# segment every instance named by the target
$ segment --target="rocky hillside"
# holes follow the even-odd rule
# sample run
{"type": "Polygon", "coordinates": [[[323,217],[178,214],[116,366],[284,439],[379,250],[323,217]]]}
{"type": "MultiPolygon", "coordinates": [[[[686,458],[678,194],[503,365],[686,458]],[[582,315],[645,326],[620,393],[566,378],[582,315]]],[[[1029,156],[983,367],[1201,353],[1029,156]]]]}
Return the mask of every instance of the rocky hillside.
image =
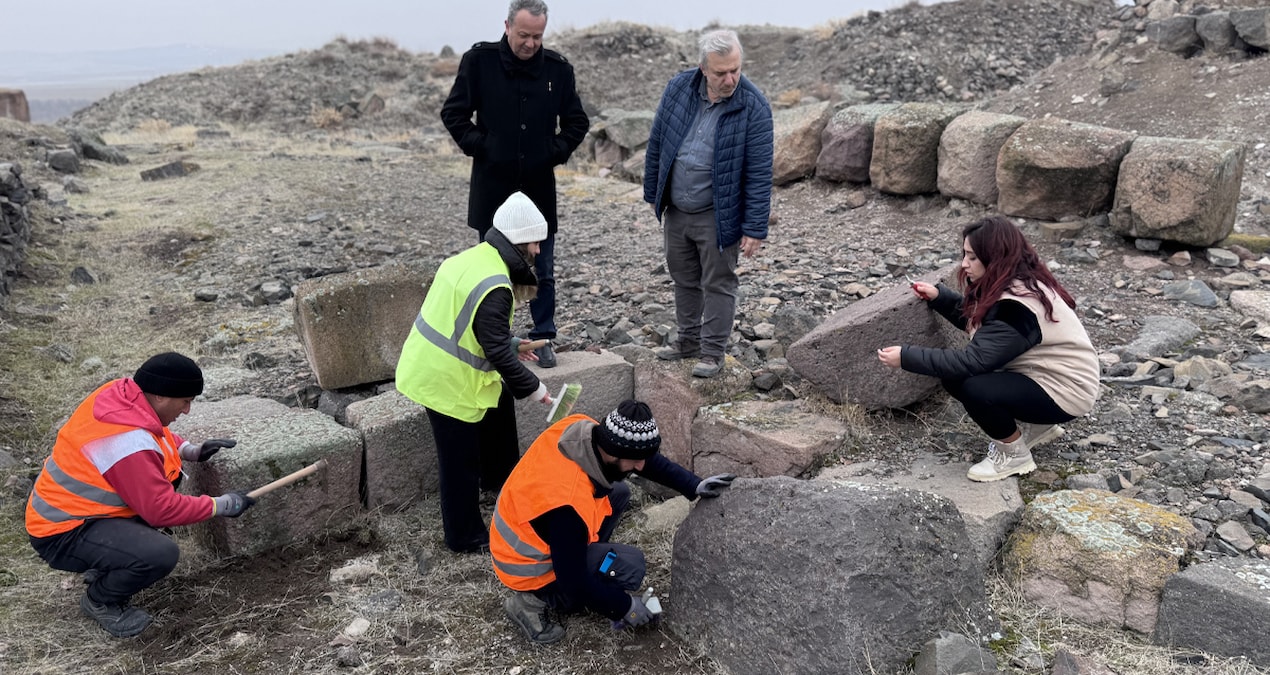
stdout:
{"type": "MultiPolygon", "coordinates": [[[[1058,59],[1077,53],[1109,15],[1111,0],[1040,2],[1033,0],[963,0],[925,7],[914,4],[883,13],[869,12],[810,31],[763,26],[737,27],[746,50],[746,73],[773,99],[796,102],[805,95],[825,100],[879,101],[976,100],[1018,84],[1058,59]]],[[[237,65],[161,77],[103,99],[69,117],[68,124],[115,132],[130,130],[146,120],[161,119],[173,125],[256,125],[286,132],[336,124],[376,130],[435,130],[439,125],[437,114],[457,68],[457,57],[404,51],[388,41],[352,42],[337,40],[322,48],[237,65]],[[375,93],[385,101],[384,111],[358,118],[349,112],[338,118],[329,113],[375,93]]],[[[581,95],[590,109],[652,109],[668,77],[696,62],[696,32],[678,32],[631,24],[609,24],[558,33],[552,45],[575,65],[581,95]]]]}

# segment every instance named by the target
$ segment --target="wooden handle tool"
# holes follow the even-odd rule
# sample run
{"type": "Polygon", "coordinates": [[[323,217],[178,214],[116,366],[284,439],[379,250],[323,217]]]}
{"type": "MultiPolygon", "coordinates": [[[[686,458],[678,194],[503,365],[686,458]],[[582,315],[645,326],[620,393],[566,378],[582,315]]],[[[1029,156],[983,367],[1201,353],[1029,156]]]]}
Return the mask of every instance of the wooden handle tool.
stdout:
{"type": "Polygon", "coordinates": [[[295,482],[327,467],[327,462],[324,458],[314,463],[253,490],[247,493],[247,496],[255,499],[267,493],[295,482]]]}

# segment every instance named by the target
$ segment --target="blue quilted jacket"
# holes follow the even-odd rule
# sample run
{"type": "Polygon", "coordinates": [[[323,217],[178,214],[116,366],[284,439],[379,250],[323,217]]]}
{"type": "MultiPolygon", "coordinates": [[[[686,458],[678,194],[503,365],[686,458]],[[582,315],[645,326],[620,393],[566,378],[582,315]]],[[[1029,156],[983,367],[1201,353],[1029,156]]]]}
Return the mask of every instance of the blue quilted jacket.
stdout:
{"type": "MultiPolygon", "coordinates": [[[[720,250],[736,244],[743,235],[765,240],[768,230],[772,179],[773,135],[772,113],[766,97],[743,75],[734,93],[726,104],[718,122],[713,171],[713,188],[715,215],[720,250]]],[[[667,205],[666,185],[674,159],[695,118],[698,106],[700,82],[704,76],[698,67],[680,73],[671,79],[659,104],[647,147],[644,172],[644,200],[652,205],[659,221],[667,205]]]]}

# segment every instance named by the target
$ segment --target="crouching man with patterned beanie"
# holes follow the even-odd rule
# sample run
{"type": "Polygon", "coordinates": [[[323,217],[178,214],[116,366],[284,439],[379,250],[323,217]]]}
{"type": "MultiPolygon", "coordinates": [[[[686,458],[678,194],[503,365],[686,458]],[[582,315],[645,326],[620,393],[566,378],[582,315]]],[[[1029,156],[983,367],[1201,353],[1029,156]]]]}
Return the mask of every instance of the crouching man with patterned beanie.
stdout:
{"type": "Polygon", "coordinates": [[[52,450],[36,480],[26,508],[26,528],[35,552],[54,569],[83,574],[87,587],[79,603],[83,612],[116,638],[137,635],[151,623],[150,614],[129,604],[131,597],[171,573],[180,555],[177,544],[156,528],[193,524],[216,516],[237,517],[256,502],[241,491],[215,497],[182,495],[175,488],[182,474],[182,461],[206,461],[223,448],[235,447],[235,440],[210,439],[197,444],[181,439],[167,427],[181,415],[189,412],[192,400],[203,392],[203,373],[194,361],[173,351],[151,357],[130,377],[106,382],[84,400],[59,430],[52,450]]]}
{"type": "Polygon", "coordinates": [[[647,623],[655,617],[639,596],[627,594],[640,588],[645,575],[645,558],[638,548],[609,541],[630,498],[630,489],[624,480],[632,472],[678,491],[690,499],[718,496],[735,478],[728,474],[703,479],[659,454],[660,434],[649,407],[641,401],[625,400],[600,423],[584,415],[572,415],[551,426],[539,436],[513,470],[498,499],[490,532],[490,550],[496,575],[514,594],[503,603],[507,614],[532,643],[549,644],[564,638],[566,628],[548,616],[548,608],[565,615],[586,608],[632,628],[647,623]]]}

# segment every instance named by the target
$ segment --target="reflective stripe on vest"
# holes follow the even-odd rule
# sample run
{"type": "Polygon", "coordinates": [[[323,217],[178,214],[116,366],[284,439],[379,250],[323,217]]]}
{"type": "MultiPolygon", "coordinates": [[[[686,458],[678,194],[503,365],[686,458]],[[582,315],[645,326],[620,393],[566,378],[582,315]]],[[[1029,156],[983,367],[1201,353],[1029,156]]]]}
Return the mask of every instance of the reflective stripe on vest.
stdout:
{"type": "Polygon", "coordinates": [[[90,520],[104,518],[129,518],[137,515],[112,488],[101,471],[132,452],[156,452],[162,459],[164,477],[171,482],[181,473],[181,462],[175,438],[166,426],[158,435],[134,426],[99,421],[93,414],[95,401],[106,389],[120,385],[120,380],[116,380],[102,385],[81,403],[59,430],[53,449],[36,479],[28,500],[25,515],[26,530],[33,537],[48,537],[68,532],[90,520]],[[102,467],[93,463],[103,461],[102,467]]]}
{"type": "Polygon", "coordinates": [[[493,563],[496,568],[508,574],[523,577],[536,577],[552,571],[553,565],[549,554],[542,552],[519,537],[496,510],[493,517],[492,526],[510,547],[518,554],[526,558],[540,561],[535,563],[512,563],[504,562],[494,558],[493,563]]]}
{"type": "Polygon", "coordinates": [[[450,338],[445,336],[426,322],[421,309],[414,323],[415,328],[431,344],[477,370],[488,372],[494,369],[487,359],[472,352],[458,342],[470,324],[475,311],[484,295],[493,288],[510,284],[510,279],[505,275],[495,275],[483,280],[470,292],[456,317],[450,338]]]}
{"type": "Polygon", "coordinates": [[[71,520],[106,516],[114,511],[110,510],[127,506],[118,494],[83,482],[65,473],[54,461],[53,457],[49,457],[44,464],[44,470],[55,483],[69,493],[102,505],[104,510],[95,516],[89,515],[72,515],[49,504],[35,490],[31,494],[31,506],[45,519],[55,523],[71,520]]]}
{"type": "Polygon", "coordinates": [[[586,432],[597,423],[586,415],[574,414],[552,425],[537,438],[517,464],[505,483],[496,506],[490,529],[490,552],[494,571],[505,586],[520,591],[537,590],[556,579],[547,542],[533,529],[532,521],[542,515],[562,506],[574,511],[586,527],[588,544],[598,541],[598,533],[604,519],[613,513],[608,496],[596,496],[593,482],[579,465],[561,451],[559,441],[565,431],[577,424],[586,424],[586,432]]]}

